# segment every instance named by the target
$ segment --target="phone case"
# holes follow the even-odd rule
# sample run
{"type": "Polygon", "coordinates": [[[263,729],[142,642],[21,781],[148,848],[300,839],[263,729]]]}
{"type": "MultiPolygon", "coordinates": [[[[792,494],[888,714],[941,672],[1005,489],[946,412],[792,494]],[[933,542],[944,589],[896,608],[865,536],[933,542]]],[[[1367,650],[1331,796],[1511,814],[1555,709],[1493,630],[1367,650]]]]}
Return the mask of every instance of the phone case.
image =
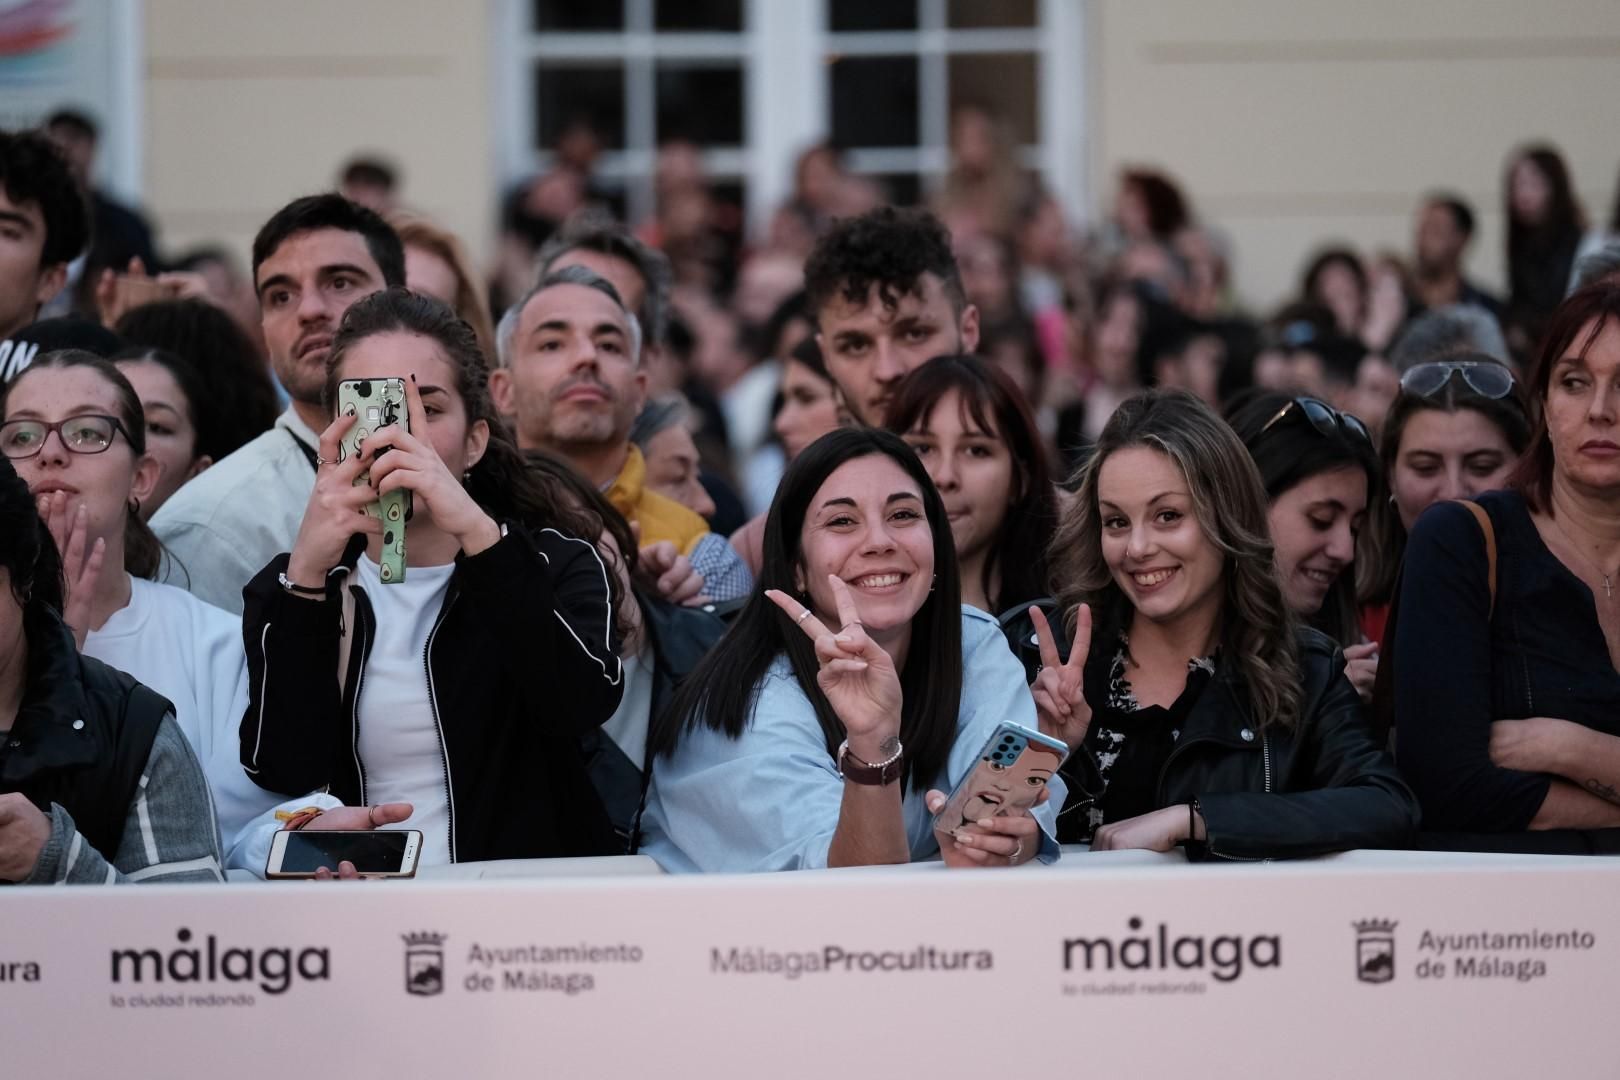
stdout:
{"type": "Polygon", "coordinates": [[[1047,781],[1059,768],[1067,754],[1067,746],[1061,741],[1009,722],[998,725],[982,749],[973,767],[953,789],[941,811],[935,817],[933,827],[937,833],[952,834],[963,825],[979,821],[987,817],[1008,816],[1026,811],[1034,805],[1047,781]]]}
{"type": "MultiPolygon", "coordinates": [[[[337,405],[340,415],[356,415],[358,419],[342,437],[340,460],[361,452],[366,437],[380,428],[395,425],[410,429],[404,380],[399,378],[343,380],[338,386],[337,405]]],[[[384,521],[382,552],[379,562],[380,578],[384,584],[402,583],[405,578],[405,524],[411,516],[411,493],[402,489],[387,493],[380,500],[367,505],[365,512],[384,521]]],[[[356,486],[369,483],[369,469],[355,480],[356,486]]]]}
{"type": "MultiPolygon", "coordinates": [[[[362,877],[397,878],[415,878],[419,863],[422,845],[422,833],[418,830],[402,830],[392,834],[404,836],[404,846],[399,869],[392,871],[369,870],[360,872],[362,877]]],[[[309,879],[315,876],[313,871],[287,871],[282,869],[286,847],[299,833],[282,831],[273,835],[271,849],[267,860],[265,877],[270,880],[295,879],[309,879]]],[[[376,835],[376,830],[326,831],[321,838],[330,841],[352,835],[361,840],[376,835]]]]}

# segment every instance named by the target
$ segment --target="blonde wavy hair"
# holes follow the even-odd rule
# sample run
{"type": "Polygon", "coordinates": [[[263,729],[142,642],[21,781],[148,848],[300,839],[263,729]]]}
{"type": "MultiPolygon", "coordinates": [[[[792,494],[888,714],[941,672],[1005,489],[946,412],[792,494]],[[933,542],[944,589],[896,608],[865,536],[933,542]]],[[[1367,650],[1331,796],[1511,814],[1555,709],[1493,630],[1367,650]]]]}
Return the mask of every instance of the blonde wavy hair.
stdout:
{"type": "Polygon", "coordinates": [[[1098,494],[1099,471],[1116,451],[1145,446],[1169,456],[1187,480],[1195,515],[1205,536],[1225,557],[1220,627],[1222,665],[1229,665],[1246,689],[1258,724],[1291,727],[1299,717],[1302,694],[1296,619],[1285,602],[1275,567],[1265,496],[1254,462],[1233,430],[1203,402],[1188,392],[1150,390],[1121,403],[1101,433],[1091,459],[1080,469],[1078,493],[1066,509],[1052,543],[1050,555],[1055,591],[1072,637],[1080,603],[1090,604],[1099,627],[1127,629],[1133,608],[1104,561],[1098,494]]]}
{"type": "Polygon", "coordinates": [[[456,294],[451,305],[457,315],[469,324],[476,337],[488,368],[496,367],[496,343],[492,318],[480,279],[474,274],[462,244],[453,233],[424,218],[405,212],[397,212],[387,216],[398,235],[404,249],[416,248],[434,255],[449,266],[456,279],[456,294]]]}

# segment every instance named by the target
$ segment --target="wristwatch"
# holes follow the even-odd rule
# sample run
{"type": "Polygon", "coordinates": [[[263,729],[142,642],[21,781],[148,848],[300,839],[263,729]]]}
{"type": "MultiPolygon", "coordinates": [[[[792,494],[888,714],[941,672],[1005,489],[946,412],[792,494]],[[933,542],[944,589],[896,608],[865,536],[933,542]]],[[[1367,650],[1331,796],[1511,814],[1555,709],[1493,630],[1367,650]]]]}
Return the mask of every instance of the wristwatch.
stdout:
{"type": "Polygon", "coordinates": [[[877,763],[865,762],[850,751],[848,739],[844,740],[838,749],[837,764],[840,775],[848,781],[867,786],[885,786],[899,780],[903,772],[903,748],[898,738],[892,737],[881,746],[883,750],[893,750],[886,759],[877,763]]]}

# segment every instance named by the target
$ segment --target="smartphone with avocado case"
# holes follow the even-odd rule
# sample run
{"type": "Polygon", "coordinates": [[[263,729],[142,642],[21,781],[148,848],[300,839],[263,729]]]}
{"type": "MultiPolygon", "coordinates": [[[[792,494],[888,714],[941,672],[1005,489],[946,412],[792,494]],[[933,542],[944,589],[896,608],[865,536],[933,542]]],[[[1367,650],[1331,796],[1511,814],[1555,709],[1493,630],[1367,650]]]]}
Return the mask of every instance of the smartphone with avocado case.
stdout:
{"type": "MultiPolygon", "coordinates": [[[[341,439],[340,460],[362,453],[366,439],[381,428],[398,425],[410,431],[404,378],[387,378],[343,380],[337,387],[337,407],[340,415],[351,415],[357,418],[341,439]]],[[[411,493],[398,488],[367,504],[365,512],[383,521],[384,528],[381,558],[379,562],[380,580],[386,584],[401,583],[405,578],[405,525],[412,513],[411,493]]],[[[355,485],[370,484],[369,469],[356,478],[355,485]]]]}
{"type": "Polygon", "coordinates": [[[955,786],[933,823],[934,832],[949,836],[965,825],[990,817],[1011,816],[1031,809],[1049,780],[1057,771],[1068,752],[1066,743],[1010,722],[1002,722],[984,745],[970,770],[955,786]]]}

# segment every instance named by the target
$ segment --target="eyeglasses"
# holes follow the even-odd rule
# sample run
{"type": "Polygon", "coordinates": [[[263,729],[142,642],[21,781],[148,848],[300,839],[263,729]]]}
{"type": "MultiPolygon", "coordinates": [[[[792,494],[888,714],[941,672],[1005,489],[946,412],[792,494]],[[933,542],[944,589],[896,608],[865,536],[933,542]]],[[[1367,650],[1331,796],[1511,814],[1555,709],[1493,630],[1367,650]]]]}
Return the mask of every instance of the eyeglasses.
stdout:
{"type": "Polygon", "coordinates": [[[1400,376],[1400,388],[1405,393],[1427,398],[1438,392],[1456,375],[1460,375],[1468,387],[1479,395],[1489,399],[1503,399],[1513,392],[1515,379],[1511,369],[1497,363],[1474,361],[1435,361],[1416,365],[1400,376]]]}
{"type": "Polygon", "coordinates": [[[1359,418],[1336,409],[1315,397],[1298,397],[1290,400],[1269,419],[1259,432],[1263,435],[1297,408],[1317,431],[1327,437],[1334,437],[1340,429],[1371,444],[1373,439],[1367,427],[1359,418]]]}
{"type": "Polygon", "coordinates": [[[32,419],[19,419],[0,424],[0,454],[9,459],[16,460],[34,457],[41,452],[51,432],[56,432],[65,448],[72,453],[88,455],[105,452],[112,445],[115,435],[121,432],[129,439],[128,433],[118,419],[113,416],[86,414],[51,423],[32,419]]]}

